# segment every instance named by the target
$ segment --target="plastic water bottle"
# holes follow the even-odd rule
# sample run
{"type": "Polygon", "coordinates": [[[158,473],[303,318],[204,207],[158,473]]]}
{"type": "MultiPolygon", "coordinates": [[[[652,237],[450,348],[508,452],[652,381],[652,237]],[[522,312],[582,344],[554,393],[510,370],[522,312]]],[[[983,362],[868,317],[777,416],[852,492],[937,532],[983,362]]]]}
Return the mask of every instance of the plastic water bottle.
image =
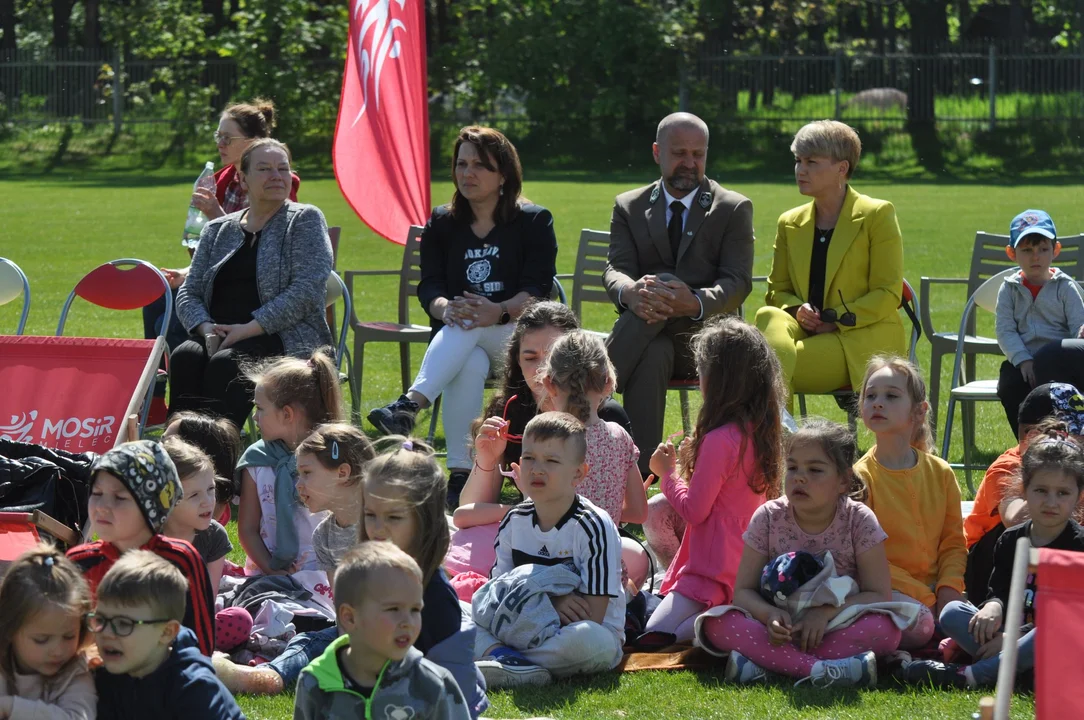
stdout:
{"type": "MultiPolygon", "coordinates": [[[[195,205],[190,205],[187,212],[187,216],[182,239],[182,246],[194,250],[199,244],[200,233],[208,218],[195,205]]],[[[209,160],[194,184],[193,191],[203,188],[215,193],[214,164],[209,160]]]]}

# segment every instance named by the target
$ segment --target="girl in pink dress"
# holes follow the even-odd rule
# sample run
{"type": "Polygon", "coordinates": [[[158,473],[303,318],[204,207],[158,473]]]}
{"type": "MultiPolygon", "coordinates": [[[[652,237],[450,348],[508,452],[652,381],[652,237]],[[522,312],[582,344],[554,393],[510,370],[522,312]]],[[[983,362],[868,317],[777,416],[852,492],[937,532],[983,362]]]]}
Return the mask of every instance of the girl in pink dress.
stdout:
{"type": "Polygon", "coordinates": [[[661,491],[687,524],[681,545],[664,578],[661,592],[666,596],[647,623],[646,631],[672,633],[680,641],[692,640],[695,617],[709,607],[732,603],[735,578],[743,547],[742,536],[754,511],[767,499],[778,497],[782,472],[782,400],[784,393],[778,359],[757,329],[738,318],[727,317],[707,325],[692,341],[703,401],[693,435],[676,448],[668,441],[659,445],[651,459],[651,471],[660,478],[661,491]]]}

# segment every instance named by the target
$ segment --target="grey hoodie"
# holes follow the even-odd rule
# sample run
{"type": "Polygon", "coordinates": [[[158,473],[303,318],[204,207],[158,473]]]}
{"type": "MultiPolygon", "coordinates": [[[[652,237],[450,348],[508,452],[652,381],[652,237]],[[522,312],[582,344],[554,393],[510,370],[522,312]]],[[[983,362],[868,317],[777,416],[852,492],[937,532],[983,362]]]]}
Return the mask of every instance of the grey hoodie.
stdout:
{"type": "Polygon", "coordinates": [[[996,309],[996,335],[999,346],[1008,360],[1015,366],[1032,359],[1039,349],[1051,342],[1075,337],[1084,322],[1084,303],[1079,286],[1065,273],[1054,267],[1052,276],[1033,300],[1030,290],[1022,284],[1022,272],[1013,273],[1005,279],[998,293],[996,309]]]}
{"type": "Polygon", "coordinates": [[[294,720],[445,720],[470,720],[470,714],[458,684],[447,670],[424,659],[421,652],[411,646],[403,661],[386,663],[369,698],[346,688],[337,657],[337,651],[349,644],[349,635],[340,635],[326,651],[303,670],[296,689],[294,720]]]}
{"type": "Polygon", "coordinates": [[[524,564],[489,581],[476,592],[472,599],[473,616],[477,626],[483,628],[507,646],[520,650],[533,649],[555,635],[561,629],[560,618],[550,601],[550,595],[566,595],[576,590],[581,581],[578,574],[564,565],[549,566],[532,564],[524,564]]]}

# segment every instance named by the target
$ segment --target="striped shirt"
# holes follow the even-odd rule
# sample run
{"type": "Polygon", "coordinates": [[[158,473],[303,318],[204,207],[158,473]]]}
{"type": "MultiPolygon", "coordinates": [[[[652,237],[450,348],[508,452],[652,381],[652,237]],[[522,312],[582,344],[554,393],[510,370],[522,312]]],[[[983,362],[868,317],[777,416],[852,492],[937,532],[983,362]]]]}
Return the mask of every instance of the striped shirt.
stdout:
{"type": "Polygon", "coordinates": [[[527,500],[511,509],[500,524],[495,546],[496,561],[490,576],[495,578],[523,565],[564,565],[580,575],[581,581],[577,591],[585,595],[606,596],[610,598],[603,624],[619,635],[624,634],[625,598],[621,583],[621,543],[617,528],[607,513],[582,496],[576,495],[567,511],[549,531],[541,531],[533,501],[527,500]]]}
{"type": "MultiPolygon", "coordinates": [[[[201,653],[210,657],[214,649],[214,596],[206,566],[199,554],[189,542],[155,534],[141,549],[150,551],[170,562],[182,572],[188,582],[188,592],[182,625],[191,629],[196,635],[201,653]]],[[[81,570],[90,587],[92,593],[96,593],[98,585],[105,574],[121,555],[120,551],[110,543],[100,541],[77,546],[68,550],[67,555],[81,570]]]]}

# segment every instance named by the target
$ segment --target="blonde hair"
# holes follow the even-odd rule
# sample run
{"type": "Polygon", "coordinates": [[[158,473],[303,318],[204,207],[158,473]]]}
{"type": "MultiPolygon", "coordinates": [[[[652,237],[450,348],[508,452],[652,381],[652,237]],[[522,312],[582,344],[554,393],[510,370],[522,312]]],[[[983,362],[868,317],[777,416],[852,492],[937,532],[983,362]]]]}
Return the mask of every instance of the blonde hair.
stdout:
{"type": "Polygon", "coordinates": [[[96,589],[99,602],[104,601],[124,607],[146,606],[167,619],[183,621],[187,600],[188,582],[181,571],[165,559],[148,550],[129,550],[123,554],[105,574],[96,589]]]}
{"type": "Polygon", "coordinates": [[[849,180],[858,166],[861,154],[861,142],[857,132],[850,126],[836,120],[822,120],[809,123],[800,128],[794,137],[790,147],[791,152],[797,157],[821,156],[831,158],[833,162],[849,162],[846,176],[849,180]]]}
{"type": "Polygon", "coordinates": [[[278,149],[283,151],[287,158],[288,162],[292,164],[292,155],[287,145],[281,141],[268,137],[263,137],[251,143],[244,151],[241,156],[239,164],[242,174],[248,174],[254,152],[264,148],[278,149]]]}
{"type": "MultiPolygon", "coordinates": [[[[447,493],[447,480],[430,447],[420,440],[398,436],[389,436],[377,442],[379,455],[365,465],[363,488],[380,497],[375,491],[381,488],[391,489],[395,494],[394,500],[405,502],[413,510],[417,534],[408,553],[418,562],[426,584],[438,570],[448,549],[450,536],[445,508],[447,493]]],[[[363,518],[359,526],[359,542],[369,541],[363,518]]]]}
{"type": "Polygon", "coordinates": [[[316,349],[308,360],[289,356],[276,358],[245,367],[243,373],[254,384],[262,386],[269,400],[279,409],[291,405],[303,412],[308,423],[312,426],[328,423],[338,423],[344,421],[343,401],[338,372],[329,354],[324,349],[316,349]]]}
{"type": "Polygon", "coordinates": [[[918,367],[903,357],[889,354],[877,354],[868,361],[859,396],[859,403],[863,402],[868,384],[872,375],[881,369],[889,368],[894,372],[903,375],[905,379],[905,388],[914,410],[919,410],[923,403],[927,403],[926,409],[920,409],[920,417],[915,421],[910,442],[912,447],[929,454],[935,454],[933,433],[931,429],[926,386],[918,367]]]}
{"type": "Polygon", "coordinates": [[[547,359],[539,371],[542,376],[549,379],[557,388],[569,394],[567,412],[585,424],[589,421],[592,410],[588,401],[588,393],[605,393],[608,387],[612,388],[616,374],[603,342],[599,337],[582,330],[573,330],[558,338],[552,346],[547,359]]]}
{"type": "Polygon", "coordinates": [[[418,563],[411,555],[389,542],[365,541],[348,550],[336,566],[333,581],[333,596],[337,605],[345,603],[354,606],[359,605],[370,592],[377,589],[373,587],[372,575],[384,569],[394,569],[404,571],[415,577],[420,583],[424,583],[422,571],[418,563]]]}
{"type": "Polygon", "coordinates": [[[0,668],[9,689],[14,689],[13,639],[18,630],[40,611],[50,605],[80,617],[78,648],[87,642],[87,629],[81,617],[91,610],[91,592],[79,568],[52,544],[40,543],[34,548],[23,553],[9,566],[0,586],[0,640],[0,668]]]}

